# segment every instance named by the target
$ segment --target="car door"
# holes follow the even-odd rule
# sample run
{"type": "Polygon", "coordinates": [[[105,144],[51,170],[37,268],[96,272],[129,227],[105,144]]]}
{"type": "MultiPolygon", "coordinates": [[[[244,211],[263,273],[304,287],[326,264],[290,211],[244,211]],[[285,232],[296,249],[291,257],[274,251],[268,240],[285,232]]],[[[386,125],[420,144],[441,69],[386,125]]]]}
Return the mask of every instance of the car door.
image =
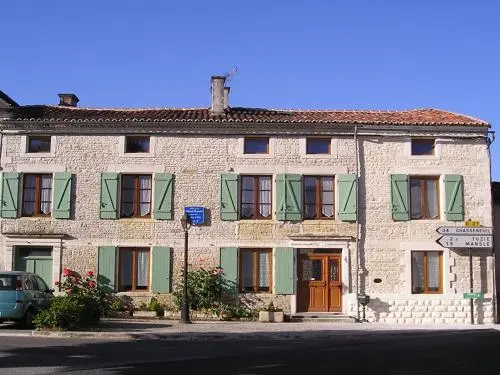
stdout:
{"type": "Polygon", "coordinates": [[[35,275],[29,275],[28,278],[32,293],[33,297],[33,305],[36,311],[43,309],[45,296],[44,297],[45,291],[46,290],[40,290],[40,288],[37,282],[35,275]]]}
{"type": "Polygon", "coordinates": [[[50,305],[50,303],[52,296],[52,292],[49,288],[45,282],[40,276],[36,275],[34,275],[34,277],[37,283],[39,291],[41,292],[40,309],[48,309],[50,305]]]}

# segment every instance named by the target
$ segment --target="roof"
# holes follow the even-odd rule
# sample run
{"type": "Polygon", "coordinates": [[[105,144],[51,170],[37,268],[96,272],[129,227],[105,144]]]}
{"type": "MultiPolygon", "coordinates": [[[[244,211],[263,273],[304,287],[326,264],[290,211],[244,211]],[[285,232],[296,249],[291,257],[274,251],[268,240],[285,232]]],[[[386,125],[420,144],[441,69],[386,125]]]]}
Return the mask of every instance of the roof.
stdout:
{"type": "Polygon", "coordinates": [[[2,91],[0,89],[0,107],[3,106],[18,106],[18,105],[15,101],[2,91]]]}
{"type": "Polygon", "coordinates": [[[472,117],[436,109],[420,109],[396,111],[352,110],[279,110],[255,108],[231,107],[220,115],[212,115],[209,108],[178,109],[170,108],[140,109],[103,109],[40,105],[13,107],[6,109],[10,121],[77,122],[124,122],[216,122],[231,123],[240,122],[263,123],[313,123],[346,124],[406,125],[454,125],[477,126],[490,126],[487,122],[472,117]]]}

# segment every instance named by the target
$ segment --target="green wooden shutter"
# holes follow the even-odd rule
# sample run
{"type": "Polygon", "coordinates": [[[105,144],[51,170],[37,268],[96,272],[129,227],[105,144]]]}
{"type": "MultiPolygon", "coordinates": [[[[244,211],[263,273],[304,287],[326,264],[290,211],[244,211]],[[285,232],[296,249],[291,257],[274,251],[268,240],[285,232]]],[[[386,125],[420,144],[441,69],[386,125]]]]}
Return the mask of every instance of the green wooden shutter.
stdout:
{"type": "Polygon", "coordinates": [[[452,221],[464,221],[464,196],[463,179],[461,175],[444,175],[445,194],[446,210],[445,209],[446,219],[452,221]]]}
{"type": "Polygon", "coordinates": [[[339,217],[341,221],[355,221],[357,216],[356,197],[357,179],[355,174],[349,174],[345,175],[338,175],[339,199],[339,217]]]}
{"type": "Polygon", "coordinates": [[[409,192],[409,179],[408,175],[399,174],[391,175],[391,195],[392,213],[392,217],[394,221],[406,221],[410,220],[410,213],[409,209],[410,205],[409,192]]]}
{"type": "Polygon", "coordinates": [[[295,284],[294,275],[294,252],[292,247],[279,247],[275,249],[275,264],[274,269],[275,275],[275,279],[274,294],[294,294],[294,288],[295,284]]]}
{"type": "Polygon", "coordinates": [[[157,246],[152,246],[152,282],[151,289],[153,293],[171,293],[170,285],[171,286],[170,274],[171,276],[171,248],[167,247],[157,246]]]}
{"type": "Polygon", "coordinates": [[[20,173],[16,172],[3,172],[2,177],[2,192],[1,196],[2,200],[0,209],[2,218],[16,218],[18,214],[18,207],[19,185],[20,173]]]}
{"type": "Polygon", "coordinates": [[[98,248],[98,274],[97,281],[100,287],[103,287],[105,291],[110,292],[114,292],[115,290],[116,258],[116,248],[112,246],[103,246],[98,248]]]}
{"type": "Polygon", "coordinates": [[[101,176],[100,206],[100,219],[117,219],[118,208],[117,204],[118,196],[118,173],[102,173],[101,176]]]}
{"type": "Polygon", "coordinates": [[[172,207],[173,199],[173,175],[168,173],[156,173],[154,177],[155,181],[154,208],[153,214],[155,219],[164,220],[173,220],[173,211],[172,207]]]}
{"type": "Polygon", "coordinates": [[[277,220],[292,221],[297,221],[302,219],[302,176],[298,174],[278,174],[276,181],[276,191],[277,209],[276,216],[277,220]]]}
{"type": "Polygon", "coordinates": [[[55,173],[54,196],[54,217],[60,219],[69,219],[70,217],[71,196],[72,188],[72,173],[55,173]]]}
{"type": "Polygon", "coordinates": [[[227,221],[231,221],[238,220],[238,188],[239,174],[230,173],[226,174],[221,174],[221,203],[220,214],[221,220],[227,221]]]}
{"type": "Polygon", "coordinates": [[[238,247],[221,247],[220,250],[220,266],[223,272],[223,276],[226,282],[227,286],[228,292],[235,295],[238,291],[238,247]]]}

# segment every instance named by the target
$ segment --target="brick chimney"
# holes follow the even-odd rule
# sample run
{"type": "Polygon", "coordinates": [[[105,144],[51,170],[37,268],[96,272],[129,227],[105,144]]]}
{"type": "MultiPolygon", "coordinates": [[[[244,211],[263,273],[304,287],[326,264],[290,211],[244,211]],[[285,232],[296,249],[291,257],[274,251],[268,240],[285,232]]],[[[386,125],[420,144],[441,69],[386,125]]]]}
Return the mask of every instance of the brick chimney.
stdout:
{"type": "Polygon", "coordinates": [[[227,110],[229,107],[229,97],[230,87],[224,87],[224,106],[223,104],[224,110],[227,110]]]}
{"type": "Polygon", "coordinates": [[[79,98],[74,94],[66,93],[60,93],[62,94],[58,94],[60,101],[59,106],[76,107],[77,107],[77,103],[79,102],[79,98]]]}
{"type": "Polygon", "coordinates": [[[225,86],[224,88],[226,77],[224,76],[211,76],[211,114],[215,115],[219,115],[224,113],[225,105],[225,86]]]}

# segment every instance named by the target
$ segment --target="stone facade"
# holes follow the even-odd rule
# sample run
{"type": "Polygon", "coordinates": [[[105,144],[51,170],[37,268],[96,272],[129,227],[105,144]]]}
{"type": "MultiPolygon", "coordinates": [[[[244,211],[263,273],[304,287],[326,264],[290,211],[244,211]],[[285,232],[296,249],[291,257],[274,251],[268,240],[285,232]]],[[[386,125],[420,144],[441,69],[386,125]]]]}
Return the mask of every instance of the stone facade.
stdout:
{"type": "MultiPolygon", "coordinates": [[[[466,253],[442,247],[436,243],[438,226],[464,226],[464,222],[446,221],[443,176],[449,174],[463,175],[465,219],[479,220],[483,226],[492,226],[489,160],[488,148],[482,133],[475,134],[414,129],[359,130],[357,143],[359,160],[356,166],[354,126],[339,130],[321,125],[321,135],[332,137],[332,155],[306,155],[305,138],[312,133],[304,125],[298,133],[293,123],[279,127],[270,124],[251,129],[249,123],[212,131],[169,131],[159,126],[156,132],[150,130],[151,152],[146,155],[123,153],[125,134],[141,134],[141,127],[126,133],[111,122],[100,124],[99,132],[92,134],[72,123],[67,129],[46,130],[52,137],[52,152],[41,155],[26,153],[26,137],[33,129],[23,124],[2,136],[0,165],[3,172],[40,173],[70,172],[74,175],[70,219],[20,217],[11,219],[1,219],[0,270],[13,269],[16,247],[48,244],[54,248],[53,282],[59,280],[63,266],[82,272],[98,269],[98,250],[99,246],[138,247],[167,246],[173,249],[172,265],[174,281],[179,273],[183,259],[183,231],[179,221],[186,205],[207,207],[207,225],[192,227],[189,232],[189,261],[196,265],[219,266],[220,247],[261,248],[293,247],[296,255],[308,249],[338,249],[342,255],[342,313],[358,317],[356,293],[363,291],[372,297],[365,314],[369,321],[408,323],[466,323],[470,321],[469,300],[462,299],[462,294],[469,291],[468,257],[466,253]],[[355,173],[359,167],[359,252],[356,247],[356,223],[340,221],[338,211],[339,198],[336,192],[336,220],[304,220],[295,223],[276,220],[275,184],[273,188],[273,220],[249,220],[221,221],[220,216],[221,173],[232,173],[277,175],[284,172],[308,175],[342,175],[355,173]],[[99,218],[100,196],[100,174],[106,172],[129,173],[170,173],[174,174],[173,220],[137,219],[104,220],[99,218]],[[391,215],[391,174],[426,175],[439,176],[439,219],[395,222],[391,215]],[[443,290],[441,294],[411,294],[411,251],[443,251],[443,290]],[[270,149],[267,155],[244,155],[242,138],[249,133],[264,133],[270,137],[270,149]],[[410,141],[412,136],[436,137],[436,150],[433,156],[411,156],[410,141]],[[359,276],[355,267],[359,259],[359,276]]],[[[493,262],[490,250],[475,250],[473,259],[474,291],[486,293],[484,300],[475,300],[474,315],[478,323],[493,323],[493,262]]],[[[266,305],[270,300],[289,314],[298,312],[296,296],[271,294],[258,295],[266,305]]],[[[151,292],[136,292],[129,295],[139,298],[151,296],[151,292]]]]}

